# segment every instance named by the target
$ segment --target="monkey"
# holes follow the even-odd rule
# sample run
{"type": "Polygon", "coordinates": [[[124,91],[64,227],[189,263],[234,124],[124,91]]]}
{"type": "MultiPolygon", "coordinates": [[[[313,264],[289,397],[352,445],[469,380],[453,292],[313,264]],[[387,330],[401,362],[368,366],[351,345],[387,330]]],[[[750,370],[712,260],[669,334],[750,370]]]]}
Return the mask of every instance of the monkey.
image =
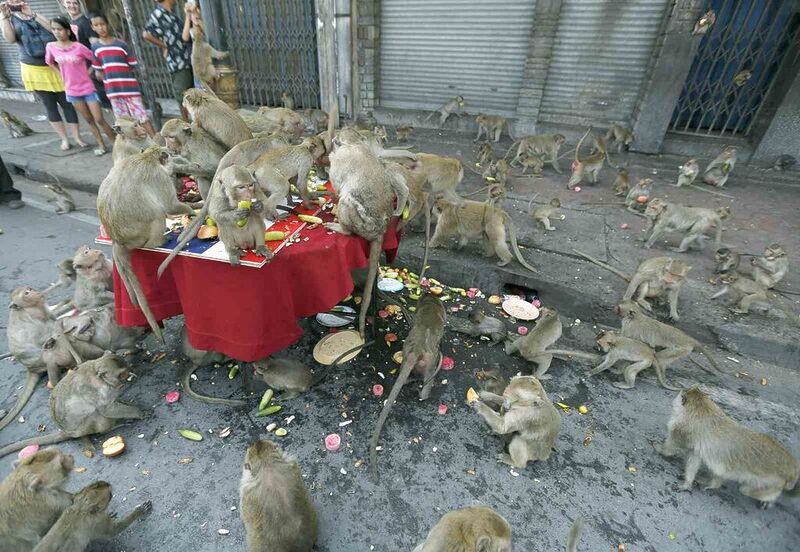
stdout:
{"type": "Polygon", "coordinates": [[[190,88],[184,92],[183,106],[189,114],[193,122],[228,150],[237,144],[253,137],[251,132],[240,115],[221,100],[217,98],[207,91],[195,88],[190,88]]]}
{"type": "Polygon", "coordinates": [[[236,165],[244,167],[251,165],[263,154],[272,150],[291,145],[290,136],[282,131],[279,131],[274,133],[261,136],[240,143],[233,147],[222,157],[217,166],[214,176],[218,175],[221,171],[231,166],[236,165]]]}
{"type": "Polygon", "coordinates": [[[481,388],[486,391],[499,395],[502,395],[504,389],[508,386],[509,380],[503,373],[499,363],[494,363],[493,368],[489,370],[483,369],[477,370],[474,374],[477,380],[481,382],[481,388]]]}
{"type": "Polygon", "coordinates": [[[100,307],[114,302],[113,287],[113,268],[112,264],[100,249],[93,249],[87,246],[77,248],[72,260],[72,265],[75,272],[75,288],[72,300],[74,307],[82,310],[100,307]]]}
{"type": "Polygon", "coordinates": [[[575,150],[575,160],[572,166],[572,174],[567,184],[567,188],[571,190],[579,184],[585,179],[591,184],[597,183],[598,175],[603,166],[607,156],[605,144],[605,140],[600,136],[595,136],[595,140],[597,152],[590,155],[582,160],[580,158],[580,149],[586,137],[592,131],[591,126],[580,140],[575,150]]]}
{"type": "Polygon", "coordinates": [[[193,27],[193,37],[191,57],[192,70],[195,77],[202,83],[215,90],[219,76],[219,70],[213,65],[213,60],[221,60],[227,58],[230,54],[226,51],[219,51],[214,48],[208,43],[206,35],[202,26],[197,25],[193,27]]]}
{"type": "Polygon", "coordinates": [[[766,247],[762,256],[754,257],[751,259],[753,279],[765,288],[770,289],[774,288],[780,281],[782,281],[788,272],[788,259],[782,245],[778,243],[773,243],[766,247]]]}
{"type": "Polygon", "coordinates": [[[715,299],[732,292],[736,306],[731,308],[731,311],[738,314],[749,314],[752,303],[769,303],[767,292],[767,288],[756,281],[749,278],[743,277],[736,273],[724,273],[719,279],[719,283],[723,285],[722,289],[711,296],[711,299],[715,299]]]}
{"type": "Polygon", "coordinates": [[[448,101],[436,110],[431,112],[424,120],[426,122],[435,114],[438,112],[440,117],[439,122],[439,128],[442,128],[444,124],[451,114],[455,114],[459,117],[463,115],[458,111],[464,108],[465,102],[463,96],[459,95],[448,101]]]}
{"type": "MultiPolygon", "coordinates": [[[[398,229],[402,230],[411,224],[419,214],[425,209],[426,219],[430,219],[430,209],[428,205],[429,192],[425,191],[426,185],[425,174],[419,171],[415,172],[404,165],[394,161],[383,161],[383,164],[387,171],[394,173],[396,176],[402,179],[408,189],[408,216],[400,220],[398,224],[398,229]]],[[[428,220],[428,227],[431,225],[428,220]]]]}
{"type": "Polygon", "coordinates": [[[512,552],[512,529],[505,519],[491,508],[484,506],[473,506],[450,511],[443,516],[429,532],[424,542],[415,547],[413,552],[477,551],[494,552],[512,552]]]}
{"type": "Polygon", "coordinates": [[[493,135],[495,144],[500,140],[504,127],[508,133],[508,122],[506,118],[501,116],[493,116],[480,113],[476,116],[475,120],[478,127],[478,134],[474,141],[475,142],[479,142],[481,135],[485,133],[487,141],[492,139],[493,135]]]}
{"type": "Polygon", "coordinates": [[[670,318],[676,321],[680,319],[677,310],[677,302],[679,293],[688,272],[691,268],[685,262],[667,257],[655,257],[642,261],[639,265],[629,284],[623,297],[623,301],[633,301],[650,312],[653,307],[647,302],[647,298],[658,298],[667,293],[669,302],[670,318]]]}
{"type": "Polygon", "coordinates": [[[434,197],[444,197],[455,203],[462,201],[456,191],[464,176],[464,171],[461,161],[456,158],[424,153],[416,154],[416,161],[411,164],[410,169],[414,172],[423,176],[427,187],[434,197]]]}
{"type": "Polygon", "coordinates": [[[738,253],[726,247],[721,247],[715,251],[715,263],[714,274],[732,274],[737,273],[740,263],[741,255],[738,253]]]}
{"type": "Polygon", "coordinates": [[[703,178],[704,182],[720,188],[724,186],[737,161],[737,151],[735,147],[728,146],[712,161],[704,171],[703,178]]]}
{"type": "Polygon", "coordinates": [[[397,142],[402,143],[407,142],[411,135],[414,129],[414,127],[410,125],[403,125],[395,128],[395,138],[397,142]]]}
{"type": "Polygon", "coordinates": [[[560,175],[562,172],[558,164],[558,153],[561,146],[565,143],[566,139],[562,134],[546,134],[542,135],[527,136],[520,139],[511,146],[504,157],[507,158],[509,153],[513,150],[514,146],[518,143],[517,153],[510,163],[513,167],[516,162],[526,155],[542,155],[545,163],[550,163],[555,171],[560,175]]]}
{"type": "Polygon", "coordinates": [[[653,180],[649,178],[642,178],[635,185],[628,190],[624,203],[627,210],[635,214],[641,214],[637,210],[637,206],[642,204],[641,200],[643,197],[645,205],[649,200],[652,192],[653,180]]]}
{"type": "Polygon", "coordinates": [[[760,501],[764,508],[768,507],[784,493],[788,496],[800,496],[800,487],[797,483],[800,476],[800,461],[781,443],[768,434],[753,431],[739,424],[728,416],[710,397],[698,388],[693,388],[681,391],[675,396],[665,443],[653,446],[662,456],[671,457],[679,454],[686,457],[684,481],[678,488],[684,491],[691,490],[698,470],[704,466],[711,474],[711,479],[705,490],[719,489],[726,480],[737,483],[742,494],[760,501]]]}
{"type": "Polygon", "coordinates": [[[448,237],[458,237],[458,246],[462,247],[472,240],[482,239],[484,246],[484,252],[487,257],[499,256],[498,266],[506,266],[515,256],[522,266],[535,273],[537,270],[526,261],[519,250],[516,232],[510,216],[501,209],[487,203],[463,199],[460,204],[454,204],[443,198],[436,201],[435,208],[438,218],[435,231],[430,243],[430,247],[440,247],[448,237]],[[506,227],[509,232],[514,256],[506,243],[506,227]]]}
{"type": "Polygon", "coordinates": [[[632,389],[635,384],[636,376],[643,370],[652,366],[656,373],[657,378],[662,387],[675,391],[680,391],[679,387],[672,386],[666,382],[664,368],[660,363],[654,351],[646,344],[638,340],[625,337],[616,332],[610,331],[601,331],[596,338],[597,347],[606,354],[601,364],[589,372],[588,376],[594,376],[612,367],[620,360],[632,362],[623,369],[624,383],[615,382],[611,384],[621,389],[632,389]]]}
{"type": "Polygon", "coordinates": [[[46,365],[42,357],[42,347],[52,334],[55,322],[47,309],[43,294],[28,287],[18,287],[12,291],[9,304],[7,335],[9,351],[27,370],[26,382],[15,404],[0,421],[0,429],[4,428],[15,419],[30,399],[42,374],[46,371],[46,365]]]}
{"type": "Polygon", "coordinates": [[[381,145],[385,145],[388,140],[388,134],[385,125],[379,125],[381,126],[376,126],[372,128],[372,133],[377,139],[381,145]]]}
{"type": "Polygon", "coordinates": [[[609,145],[613,142],[616,142],[617,146],[617,152],[621,153],[624,145],[626,150],[629,149],[630,144],[634,141],[634,136],[632,131],[616,123],[611,125],[605,135],[605,140],[609,145]]]}
{"type": "Polygon", "coordinates": [[[441,367],[440,343],[443,336],[446,316],[444,304],[435,295],[425,294],[419,301],[413,325],[403,345],[403,358],[399,373],[388,398],[384,405],[371,437],[369,451],[373,477],[377,479],[377,447],[381,432],[394,403],[412,371],[422,376],[422,388],[419,394],[420,400],[427,400],[430,395],[436,375],[441,367]]]}
{"type": "Polygon", "coordinates": [[[490,166],[492,169],[492,175],[495,179],[498,184],[504,189],[506,188],[508,183],[509,169],[508,163],[503,159],[499,159],[490,164],[490,166]]]}
{"type": "Polygon", "coordinates": [[[478,154],[476,160],[476,165],[481,166],[495,161],[496,157],[493,148],[489,142],[483,142],[478,150],[478,154]]]}
{"type": "Polygon", "coordinates": [[[65,190],[58,183],[50,183],[42,185],[42,187],[50,192],[53,196],[47,199],[48,203],[54,202],[56,206],[55,211],[58,214],[65,214],[76,210],[75,202],[70,193],[65,190]]]}
{"type": "Polygon", "coordinates": [[[181,349],[184,355],[190,360],[190,364],[185,368],[181,374],[181,385],[185,394],[194,400],[208,404],[218,404],[235,407],[242,407],[247,405],[246,401],[239,400],[219,398],[198,393],[192,389],[192,375],[199,367],[214,364],[222,364],[233,360],[223,354],[215,351],[209,351],[197,349],[190,343],[185,324],[181,330],[181,349]]]}
{"type": "Polygon", "coordinates": [[[229,149],[218,141],[196,123],[190,124],[180,119],[170,119],[162,125],[161,134],[165,141],[167,150],[174,156],[179,156],[195,166],[190,174],[194,176],[203,199],[207,199],[209,191],[211,179],[217,171],[218,165],[229,149]]]}
{"type": "Polygon", "coordinates": [[[540,175],[543,171],[545,161],[539,154],[530,154],[523,156],[520,160],[520,164],[522,168],[521,174],[526,175],[528,170],[532,169],[534,175],[540,175]]]}
{"type": "Polygon", "coordinates": [[[492,206],[496,206],[499,203],[503,203],[507,198],[507,192],[506,188],[498,184],[494,184],[487,186],[487,198],[486,203],[492,206]]]}
{"type": "Polygon", "coordinates": [[[359,316],[359,332],[364,338],[367,310],[371,301],[372,290],[376,280],[383,238],[392,216],[402,216],[408,199],[409,191],[404,179],[399,173],[386,169],[373,151],[365,144],[347,144],[337,147],[330,155],[330,179],[339,195],[337,214],[338,222],[325,223],[325,227],[332,231],[346,235],[356,234],[370,242],[367,280],[363,292],[363,299],[359,316]]]}
{"type": "Polygon", "coordinates": [[[73,325],[65,326],[65,319],[56,321],[53,334],[42,346],[42,359],[46,366],[49,380],[47,386],[52,389],[59,381],[62,372],[76,367],[86,360],[92,360],[102,357],[105,351],[90,342],[92,335],[85,332],[77,333],[77,327],[73,325]]]}
{"type": "Polygon", "coordinates": [[[679,171],[678,182],[673,186],[680,187],[693,184],[699,172],[699,165],[696,159],[692,158],[682,165],[678,167],[679,171]]]}
{"type": "MultiPolygon", "coordinates": [[[[271,132],[282,131],[296,138],[300,138],[303,134],[304,130],[303,118],[297,113],[290,109],[283,107],[272,108],[264,106],[258,109],[257,114],[266,124],[271,125],[264,129],[271,132]]],[[[327,123],[330,126],[333,121],[329,119],[327,123]]]]}
{"type": "Polygon", "coordinates": [[[66,332],[74,332],[75,337],[83,341],[87,341],[104,351],[112,351],[121,354],[129,354],[136,350],[138,344],[144,337],[145,329],[140,327],[121,327],[116,323],[115,308],[112,302],[99,307],[84,309],[77,315],[65,318],[60,321],[66,332]]]}
{"type": "Polygon", "coordinates": [[[282,392],[282,398],[292,399],[306,392],[321,379],[321,374],[316,377],[313,372],[303,363],[294,360],[269,357],[253,363],[254,375],[261,379],[269,387],[282,392]]]}
{"type": "Polygon", "coordinates": [[[270,120],[258,113],[251,110],[241,108],[236,111],[253,135],[254,137],[258,134],[264,133],[268,134],[282,130],[280,124],[270,120]]]}
{"type": "Polygon", "coordinates": [[[453,324],[453,329],[458,332],[477,337],[485,336],[491,338],[490,346],[493,346],[506,340],[509,335],[504,322],[496,317],[488,316],[482,311],[473,308],[468,317],[468,323],[464,323],[463,319],[455,318],[452,320],[459,320],[453,324]]]}
{"type": "Polygon", "coordinates": [[[141,308],[156,338],[164,344],[163,334],[152,312],[130,261],[131,250],[142,247],[160,248],[167,239],[165,232],[165,220],[168,215],[175,214],[195,215],[193,209],[188,205],[178,202],[173,184],[174,165],[168,152],[156,147],[151,147],[143,152],[127,158],[114,166],[100,185],[97,201],[99,219],[113,242],[112,255],[114,263],[133,305],[141,308]],[[130,182],[136,182],[137,186],[130,186],[130,182]]]}
{"type": "Polygon", "coordinates": [[[545,230],[551,231],[556,229],[551,224],[549,219],[556,216],[561,207],[561,201],[557,198],[552,198],[548,204],[536,207],[531,210],[531,204],[538,194],[536,194],[530,199],[528,207],[529,215],[534,221],[539,223],[543,226],[545,230]]]}
{"type": "Polygon", "coordinates": [[[304,483],[297,461],[290,457],[275,444],[266,440],[258,440],[247,449],[240,486],[239,512],[246,531],[247,552],[259,552],[267,550],[274,552],[311,552],[317,539],[318,516],[304,483]]]}
{"type": "Polygon", "coordinates": [[[55,523],[64,511],[72,505],[73,495],[64,489],[74,466],[74,457],[55,448],[43,449],[19,461],[13,470],[0,484],[0,552],[30,552],[55,523]]]}
{"type": "Polygon", "coordinates": [[[284,91],[281,95],[281,106],[287,109],[294,110],[294,101],[292,97],[288,93],[284,91]]]}
{"type": "Polygon", "coordinates": [[[0,110],[0,118],[8,130],[11,138],[20,138],[28,136],[34,133],[32,129],[26,123],[10,113],[4,110],[0,110]]]}
{"type": "Polygon", "coordinates": [[[715,211],[704,208],[689,207],[664,201],[655,203],[651,203],[645,210],[645,216],[651,219],[653,224],[651,234],[645,244],[645,248],[651,248],[657,240],[663,233],[672,231],[681,232],[685,234],[679,246],[673,250],[680,252],[686,252],[693,244],[702,249],[707,232],[713,229],[715,233],[714,242],[715,249],[721,248],[722,226],[721,221],[729,217],[731,212],[730,207],[722,207],[715,211]]]}
{"type": "Polygon", "coordinates": [[[148,501],[136,507],[119,522],[106,511],[112,497],[112,486],[104,481],[95,481],[82,489],[73,496],[72,504],[61,515],[53,526],[35,547],[32,552],[85,552],[90,543],[96,540],[109,540],[129,527],[132,523],[152,511],[152,502],[148,501]]]}
{"type": "Polygon", "coordinates": [[[526,335],[507,342],[505,346],[505,352],[510,355],[517,352],[525,359],[536,364],[538,368],[533,375],[540,380],[550,379],[552,377],[546,374],[554,357],[545,350],[561,338],[562,332],[562,324],[558,312],[545,306],[540,311],[540,316],[534,328],[526,335]]]}
{"type": "Polygon", "coordinates": [[[143,124],[131,117],[127,116],[118,116],[113,127],[116,136],[112,151],[112,164],[115,165],[123,159],[132,155],[140,153],[149,147],[157,145],[155,141],[149,136],[143,124]]]}
{"type": "Polygon", "coordinates": [[[307,108],[300,113],[305,130],[306,130],[316,133],[324,131],[328,125],[328,113],[321,109],[307,108]]]}
{"type": "Polygon", "coordinates": [[[0,458],[34,444],[49,445],[69,440],[108,432],[125,421],[141,419],[145,416],[137,407],[123,403],[118,398],[122,387],[127,381],[129,374],[127,367],[116,355],[108,352],[98,359],[85,361],[74,370],[69,371],[52,391],[49,402],[49,409],[52,420],[58,428],[58,432],[13,443],[0,448],[0,458]]]}
{"type": "Polygon", "coordinates": [[[43,295],[47,295],[56,289],[62,287],[67,288],[71,286],[75,283],[77,276],[73,263],[73,258],[65,258],[56,265],[59,276],[58,281],[53,283],[44,290],[42,292],[43,295]]]}
{"type": "Polygon", "coordinates": [[[346,126],[336,132],[333,142],[334,146],[361,144],[367,146],[376,157],[382,160],[389,158],[399,158],[403,159],[418,160],[416,155],[407,150],[391,148],[387,149],[383,146],[383,136],[373,130],[358,129],[358,127],[346,126]]]}
{"type": "Polygon", "coordinates": [[[615,307],[615,312],[622,318],[621,331],[622,336],[642,341],[654,349],[662,348],[657,353],[657,359],[665,370],[671,363],[689,355],[694,351],[701,352],[718,372],[724,373],[710,354],[699,342],[679,329],[646,316],[639,306],[630,302],[623,302],[615,307]]]}
{"type": "Polygon", "coordinates": [[[714,25],[716,18],[716,14],[713,9],[710,9],[702,15],[695,24],[692,34],[694,36],[701,36],[706,34],[709,28],[710,28],[714,25]]]}
{"type": "Polygon", "coordinates": [[[626,167],[620,167],[616,178],[612,186],[612,190],[616,196],[627,196],[628,192],[630,188],[629,181],[629,173],[626,167]]]}
{"type": "Polygon", "coordinates": [[[561,428],[561,418],[536,376],[514,376],[501,396],[484,391],[479,392],[480,400],[473,402],[470,406],[480,414],[493,432],[499,435],[510,436],[506,453],[501,453],[498,457],[499,461],[510,466],[524,469],[530,461],[544,461],[548,459],[561,428]],[[499,412],[494,408],[500,408],[499,412]]]}

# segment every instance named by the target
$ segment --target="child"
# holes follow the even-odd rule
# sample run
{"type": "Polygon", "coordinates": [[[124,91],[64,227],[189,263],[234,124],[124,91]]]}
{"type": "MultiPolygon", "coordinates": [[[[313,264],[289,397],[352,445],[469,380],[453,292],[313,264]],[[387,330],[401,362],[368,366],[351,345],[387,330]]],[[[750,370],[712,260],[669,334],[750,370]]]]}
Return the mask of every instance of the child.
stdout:
{"type": "MultiPolygon", "coordinates": [[[[99,99],[88,72],[87,62],[91,62],[93,58],[91,51],[77,41],[69,22],[65,17],[56,17],[51,20],[51,30],[57,41],[46,44],[45,59],[46,63],[58,69],[63,79],[68,102],[72,104],[87,122],[92,133],[98,144],[98,148],[94,150],[95,155],[104,155],[107,151],[105,143],[98,127],[99,125],[113,144],[115,138],[114,133],[103,117],[99,99]]],[[[87,146],[82,141],[78,141],[79,146],[87,146]]]]}
{"type": "Polygon", "coordinates": [[[156,137],[156,132],[149,120],[143,103],[140,88],[133,69],[137,65],[137,61],[124,41],[110,35],[107,19],[102,13],[92,13],[91,18],[92,28],[100,39],[92,45],[94,60],[92,65],[98,79],[102,79],[114,113],[116,117],[127,116],[132,118],[142,124],[151,138],[156,137]]]}

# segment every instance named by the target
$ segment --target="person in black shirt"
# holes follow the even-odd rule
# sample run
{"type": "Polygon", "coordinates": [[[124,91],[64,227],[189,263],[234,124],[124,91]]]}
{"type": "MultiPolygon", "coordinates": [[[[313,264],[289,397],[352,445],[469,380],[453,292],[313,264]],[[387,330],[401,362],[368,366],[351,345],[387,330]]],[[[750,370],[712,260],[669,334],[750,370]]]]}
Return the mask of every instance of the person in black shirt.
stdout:
{"type": "MultiPolygon", "coordinates": [[[[92,44],[97,41],[97,34],[93,31],[90,20],[82,11],[81,3],[77,0],[59,0],[62,6],[69,16],[71,24],[72,30],[75,34],[79,42],[90,50],[92,49],[92,44]]],[[[93,73],[91,77],[103,108],[110,109],[111,105],[105,91],[103,83],[97,80],[93,73]]]]}

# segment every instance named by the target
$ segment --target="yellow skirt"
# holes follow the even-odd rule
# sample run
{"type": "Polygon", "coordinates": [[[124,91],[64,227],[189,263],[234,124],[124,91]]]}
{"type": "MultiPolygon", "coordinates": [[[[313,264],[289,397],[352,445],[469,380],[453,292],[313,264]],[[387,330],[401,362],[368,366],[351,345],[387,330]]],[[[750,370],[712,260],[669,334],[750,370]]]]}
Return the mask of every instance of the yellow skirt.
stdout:
{"type": "Polygon", "coordinates": [[[21,76],[25,89],[29,91],[63,92],[65,89],[61,76],[55,69],[49,66],[37,66],[20,63],[21,67],[21,76]]]}

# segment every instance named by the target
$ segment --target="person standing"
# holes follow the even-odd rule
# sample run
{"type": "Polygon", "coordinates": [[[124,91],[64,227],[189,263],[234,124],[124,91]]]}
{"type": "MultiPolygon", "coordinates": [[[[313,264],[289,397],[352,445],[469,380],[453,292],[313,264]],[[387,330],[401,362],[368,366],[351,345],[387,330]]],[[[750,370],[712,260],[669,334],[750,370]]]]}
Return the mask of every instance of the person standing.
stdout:
{"type": "Polygon", "coordinates": [[[113,144],[115,137],[113,130],[104,119],[98,97],[88,71],[88,67],[93,61],[93,54],[89,49],[77,41],[69,22],[65,17],[54,17],[51,23],[51,31],[58,41],[47,43],[45,60],[50,65],[58,68],[60,72],[66,88],[67,99],[81,114],[88,124],[91,131],[99,147],[94,150],[95,155],[103,155],[108,152],[99,128],[104,131],[109,140],[113,144]]]}
{"type": "MultiPolygon", "coordinates": [[[[76,36],[78,41],[86,47],[91,50],[94,43],[97,42],[98,37],[92,27],[89,17],[83,13],[81,4],[79,0],[59,0],[62,6],[69,16],[72,29],[76,36]]],[[[103,83],[97,79],[92,74],[91,76],[102,107],[111,109],[111,105],[104,89],[103,83]]]]}
{"type": "Polygon", "coordinates": [[[182,104],[184,91],[193,87],[193,77],[191,65],[191,49],[189,41],[184,41],[182,37],[184,24],[180,17],[174,11],[176,0],[161,0],[151,14],[142,36],[146,41],[159,47],[166,61],[168,70],[171,74],[174,96],[181,110],[182,117],[188,121],[188,114],[182,104]]]}
{"type": "Polygon", "coordinates": [[[24,202],[21,199],[21,193],[13,187],[13,180],[7,168],[0,157],[0,204],[5,203],[12,209],[17,209],[24,206],[24,202]]]}
{"type": "Polygon", "coordinates": [[[33,12],[28,3],[20,0],[9,0],[0,3],[0,22],[4,39],[9,43],[17,43],[19,47],[19,55],[21,70],[21,77],[26,90],[33,91],[39,100],[45,105],[48,121],[61,139],[61,150],[67,150],[71,147],[66,134],[66,129],[59,110],[60,106],[71,134],[79,146],[86,146],[80,137],[77,113],[64,94],[64,85],[59,73],[45,63],[46,44],[55,40],[54,36],[49,32],[50,21],[44,17],[33,12]]]}

